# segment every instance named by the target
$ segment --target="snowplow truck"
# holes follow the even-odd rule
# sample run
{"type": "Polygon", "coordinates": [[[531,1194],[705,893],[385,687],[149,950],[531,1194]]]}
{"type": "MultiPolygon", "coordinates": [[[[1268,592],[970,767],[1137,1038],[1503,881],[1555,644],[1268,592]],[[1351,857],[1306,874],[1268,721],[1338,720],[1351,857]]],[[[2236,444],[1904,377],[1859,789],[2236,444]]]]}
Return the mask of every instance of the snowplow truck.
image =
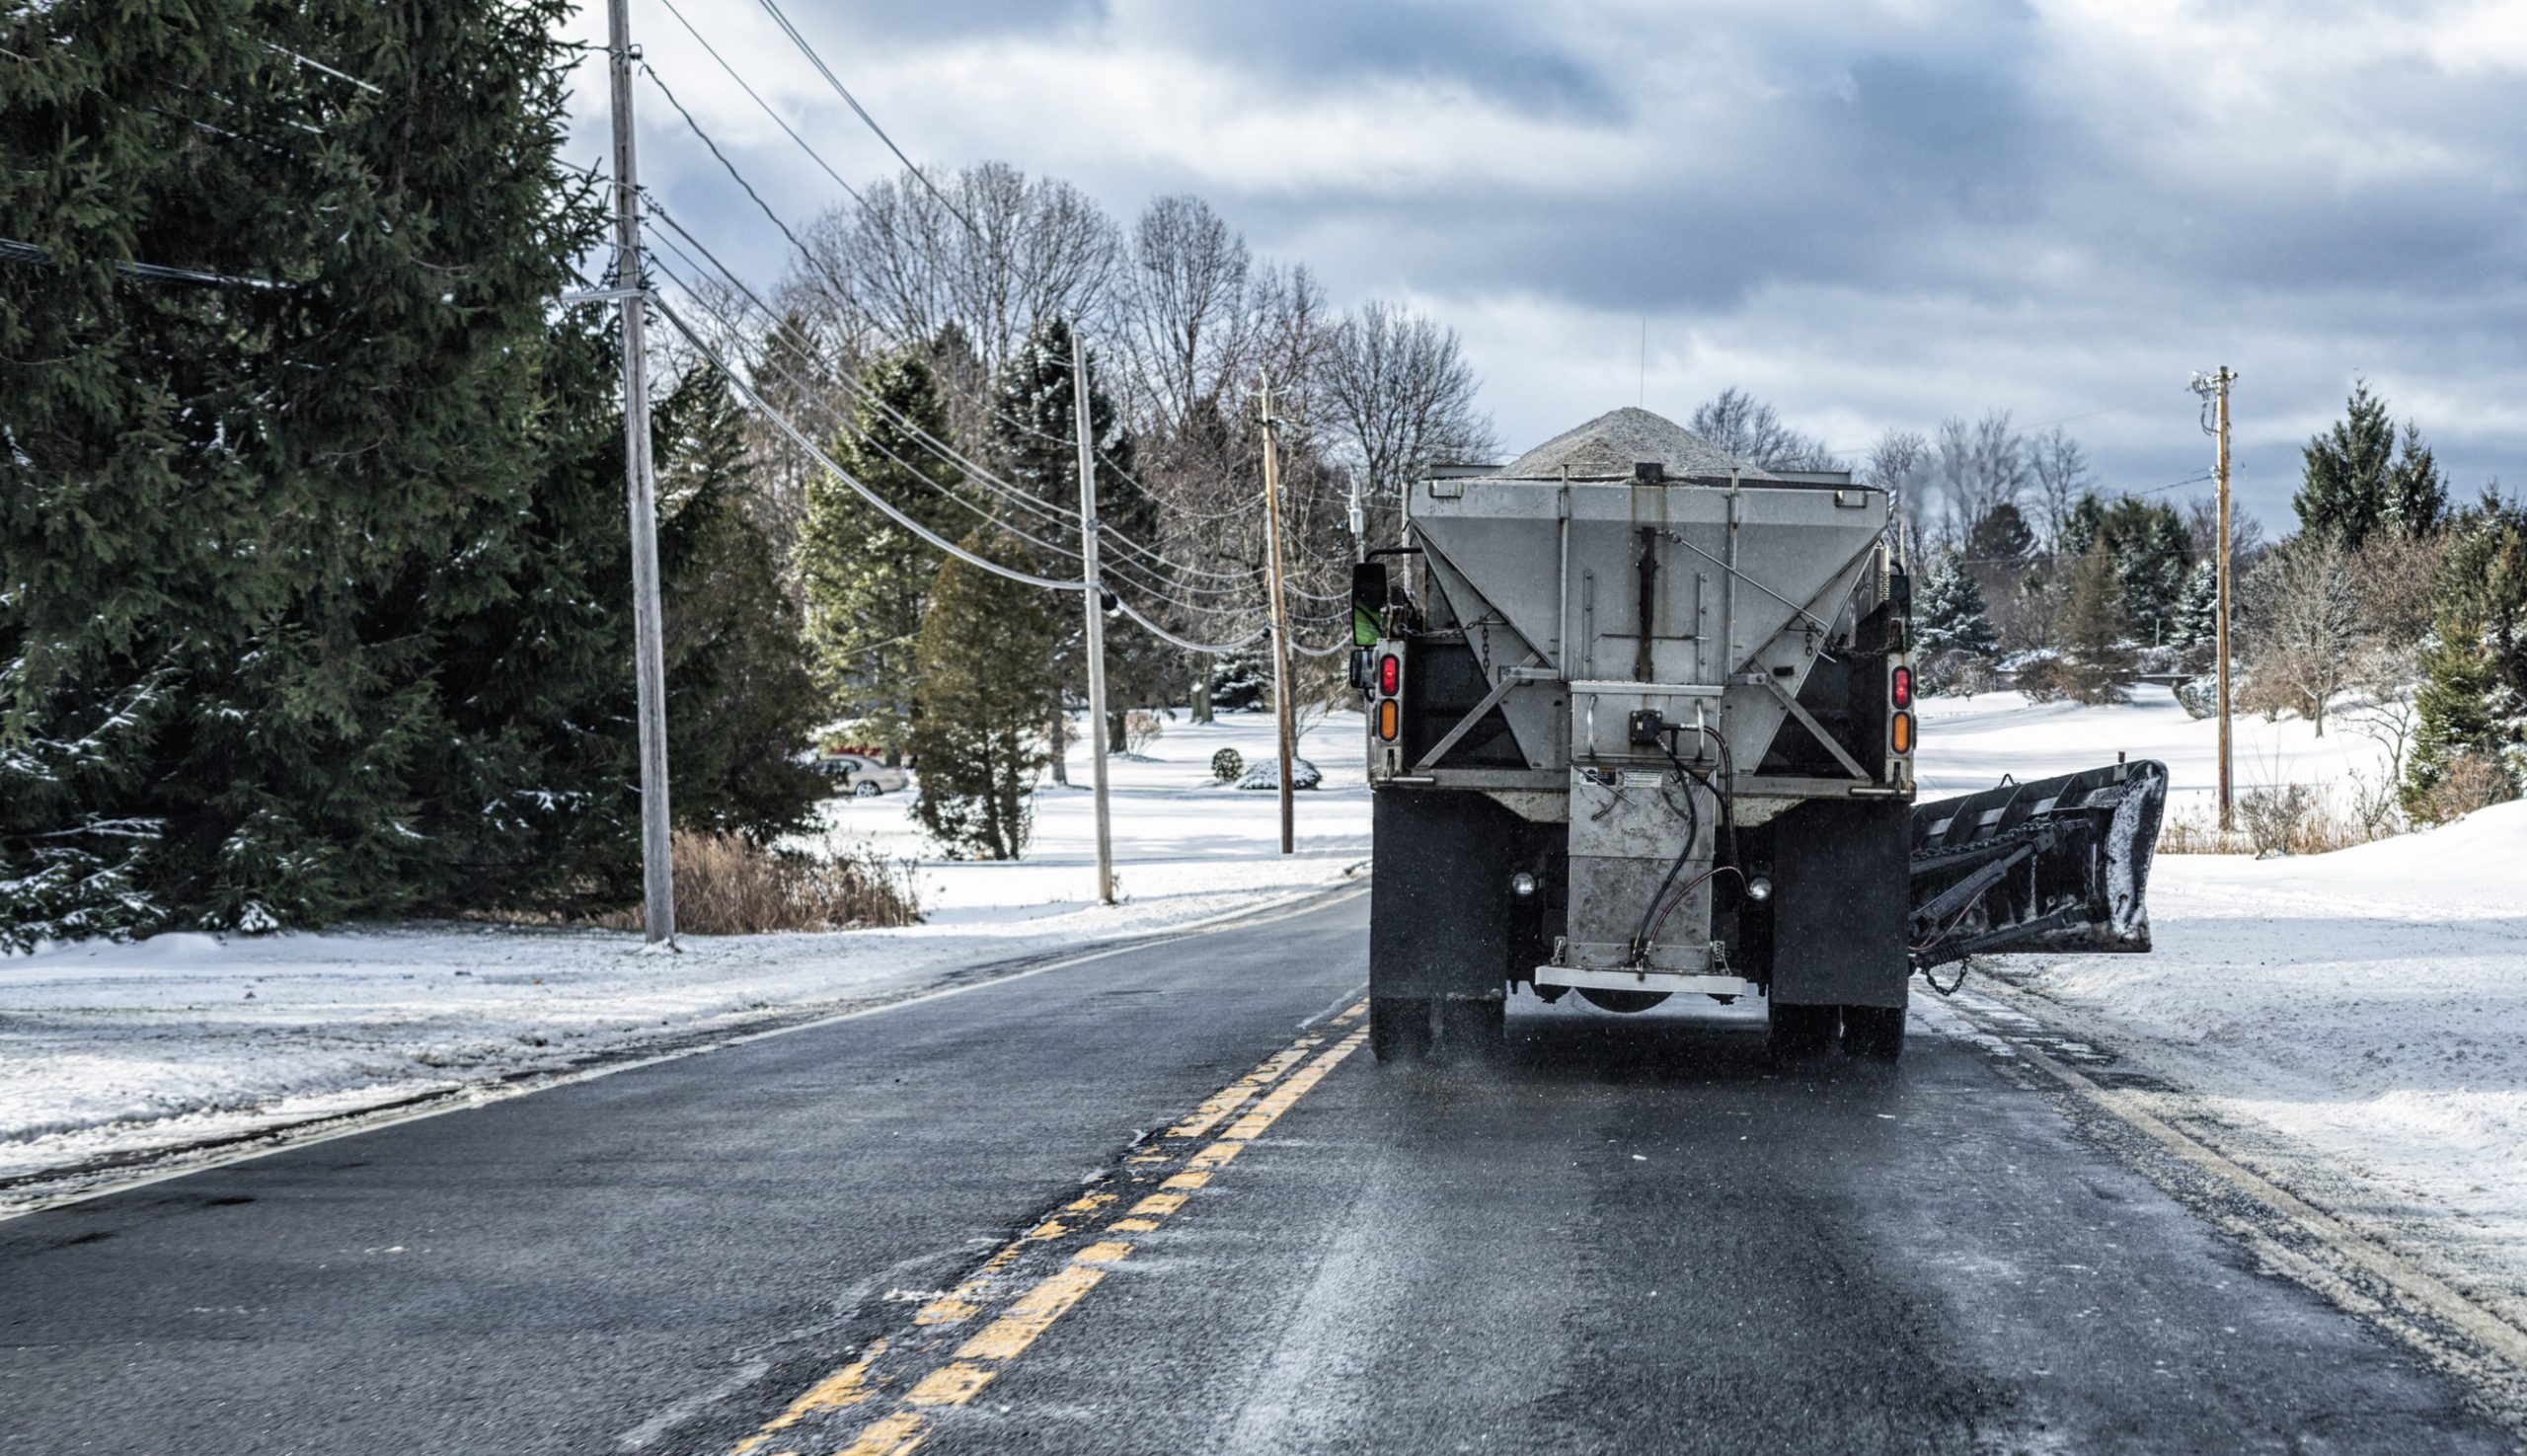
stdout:
{"type": "Polygon", "coordinates": [[[1657,415],[1626,408],[1568,432],[1502,468],[1435,468],[1408,490],[1402,544],[1368,553],[1353,578],[1351,683],[1363,696],[1373,806],[1370,1043],[1381,1061],[1478,1048],[1501,1039],[1508,996],[1578,997],[1610,1013],[1644,1012],[1676,995],[1762,998],[1777,1054],[1899,1055],[1911,977],[1982,951],[2147,951],[2144,892],[2167,783],[2161,764],[2123,763],[1917,804],[1912,761],[1917,742],[1907,574],[1888,548],[1889,497],[1839,472],[1756,470],[1657,415]]]}

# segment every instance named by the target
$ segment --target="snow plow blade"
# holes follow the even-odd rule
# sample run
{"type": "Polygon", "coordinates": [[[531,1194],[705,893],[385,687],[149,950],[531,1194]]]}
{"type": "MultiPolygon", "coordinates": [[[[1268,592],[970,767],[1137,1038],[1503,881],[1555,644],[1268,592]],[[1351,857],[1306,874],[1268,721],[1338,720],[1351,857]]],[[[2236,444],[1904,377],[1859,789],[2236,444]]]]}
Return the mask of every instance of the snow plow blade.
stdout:
{"type": "Polygon", "coordinates": [[[1918,805],[1912,809],[1911,909],[1907,939],[1912,963],[1923,970],[1978,953],[2009,951],[2134,953],[2151,949],[2144,894],[2167,793],[2168,772],[2161,762],[2141,761],[2026,783],[2006,783],[1982,793],[1918,805]]]}

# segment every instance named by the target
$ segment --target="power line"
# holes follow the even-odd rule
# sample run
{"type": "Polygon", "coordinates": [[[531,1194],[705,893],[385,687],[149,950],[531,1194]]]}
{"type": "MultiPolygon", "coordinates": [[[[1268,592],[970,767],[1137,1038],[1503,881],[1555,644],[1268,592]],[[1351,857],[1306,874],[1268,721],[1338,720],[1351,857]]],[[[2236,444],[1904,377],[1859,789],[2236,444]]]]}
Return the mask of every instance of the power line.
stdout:
{"type": "MultiPolygon", "coordinates": [[[[1035,537],[931,478],[869,432],[857,426],[785,366],[775,365],[776,371],[800,393],[801,398],[823,409],[836,423],[923,482],[939,495],[1027,543],[1061,559],[1080,561],[1080,551],[1035,537]]],[[[1120,560],[1107,563],[1104,575],[1144,594],[1197,616],[1227,615],[1236,609],[1187,601],[1169,592],[1166,584],[1196,593],[1209,589],[1178,583],[1161,584],[1137,575],[1142,569],[1120,560]]],[[[659,272],[677,284],[715,322],[733,335],[743,337],[733,321],[704,298],[693,284],[660,260],[652,260],[659,272]]],[[[658,239],[691,266],[699,268],[672,239],[658,239]]],[[[1022,493],[1012,498],[1043,509],[1050,509],[1022,493]]],[[[1072,518],[1052,515],[1054,524],[1068,524],[1072,518]]],[[[873,394],[866,397],[883,409],[886,403],[873,394]]]]}
{"type": "MultiPolygon", "coordinates": [[[[913,435],[917,443],[945,462],[957,466],[984,488],[1055,525],[1070,525],[1072,517],[1011,483],[935,436],[840,369],[832,377],[842,387],[880,411],[913,435]]],[[[792,327],[770,305],[652,199],[651,212],[709,261],[710,268],[761,312],[770,328],[777,331],[792,327]]],[[[1259,574],[1251,572],[1242,575],[1214,573],[1169,560],[1164,555],[1129,539],[1110,526],[1101,525],[1101,539],[1112,541],[1118,550],[1140,557],[1151,563],[1147,570],[1208,577],[1214,580],[1251,583],[1259,574]]],[[[1195,582],[1176,581],[1178,589],[1197,594],[1231,595],[1229,587],[1206,587],[1195,582]]],[[[736,335],[744,332],[714,309],[713,316],[736,335]]],[[[800,342],[815,351],[815,341],[798,334],[800,342]]],[[[814,391],[802,388],[803,397],[813,398],[814,391]]],[[[1187,603],[1176,601],[1177,605],[1203,611],[1187,603]]],[[[1162,595],[1163,588],[1146,587],[1162,595]]],[[[804,385],[792,374],[792,383],[804,385]]],[[[1034,433],[1049,439],[1040,429],[1034,433]]]]}
{"type": "Polygon", "coordinates": [[[711,43],[674,4],[674,0],[660,0],[667,10],[703,48],[785,133],[856,202],[863,201],[861,193],[815,151],[711,43]]]}
{"type": "MultiPolygon", "coordinates": [[[[837,371],[843,385],[884,412],[919,438],[934,453],[1048,520],[1067,524],[1070,518],[1000,478],[990,470],[932,435],[837,371]]],[[[833,277],[822,260],[785,223],[645,60],[641,67],[687,125],[811,268],[826,274],[828,281],[841,288],[841,280],[833,277]]],[[[1253,570],[1240,574],[1218,573],[1175,561],[1101,525],[1101,539],[1112,539],[1117,549],[1142,557],[1158,570],[1224,582],[1250,583],[1262,574],[1253,570]]],[[[759,309],[774,328],[782,326],[781,316],[645,192],[652,212],[707,259],[712,268],[759,309]]],[[[1025,421],[1014,419],[995,407],[952,389],[957,396],[987,411],[992,417],[1035,436],[1065,445],[1069,444],[1025,421]]],[[[1096,456],[1119,477],[1147,496],[1156,498],[1148,487],[1100,449],[1096,456]]],[[[1179,588],[1198,593],[1209,590],[1226,595],[1226,591],[1183,582],[1179,588]]],[[[1068,361],[1057,361],[1065,369],[1068,361]]]]}
{"type": "MultiPolygon", "coordinates": [[[[116,259],[111,266],[118,273],[142,279],[213,286],[230,286],[266,289],[291,289],[297,285],[283,281],[224,274],[201,270],[116,259]]],[[[51,266],[56,262],[48,251],[37,245],[19,241],[0,239],[0,261],[51,266]]]]}
{"type": "Polygon", "coordinates": [[[639,62],[642,70],[687,125],[762,212],[803,255],[808,252],[804,245],[738,171],[647,61],[639,62]]]}
{"type": "Polygon", "coordinates": [[[383,89],[372,83],[306,56],[268,39],[262,42],[267,48],[285,56],[301,65],[353,85],[373,94],[384,96],[383,89]]]}
{"type": "Polygon", "coordinates": [[[997,244],[916,166],[862,105],[781,10],[775,0],[759,0],[760,4],[823,78],[921,185],[980,242],[993,250],[995,258],[1000,257],[997,244]]]}
{"type": "Polygon", "coordinates": [[[652,297],[660,313],[746,401],[852,491],[900,525],[933,546],[961,561],[1022,583],[1062,591],[1085,591],[1087,582],[1040,576],[993,562],[938,535],[909,516],[845,470],[803,431],[776,411],[669,305],[652,297]]]}

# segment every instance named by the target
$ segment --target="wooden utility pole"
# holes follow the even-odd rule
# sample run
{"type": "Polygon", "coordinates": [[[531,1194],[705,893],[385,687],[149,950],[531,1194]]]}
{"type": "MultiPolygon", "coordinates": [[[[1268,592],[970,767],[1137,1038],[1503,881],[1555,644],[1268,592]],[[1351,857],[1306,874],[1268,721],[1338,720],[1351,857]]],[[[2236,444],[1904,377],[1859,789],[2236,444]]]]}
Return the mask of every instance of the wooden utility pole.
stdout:
{"type": "Polygon", "coordinates": [[[1294,854],[1293,761],[1295,756],[1294,711],[1291,696],[1290,661],[1283,580],[1281,522],[1278,502],[1275,431],[1277,424],[1272,409],[1268,378],[1262,385],[1263,457],[1268,548],[1268,602],[1278,743],[1278,792],[1281,854],[1294,854]]]}
{"type": "Polygon", "coordinates": [[[609,0],[611,98],[617,251],[616,284],[621,325],[625,437],[633,577],[646,941],[672,948],[675,926],[671,858],[661,615],[654,481],[647,391],[643,279],[641,274],[628,0],[609,0]]]}
{"type": "Polygon", "coordinates": [[[1100,572],[1099,520],[1096,498],[1095,452],[1090,384],[1082,334],[1074,325],[1071,340],[1080,498],[1086,635],[1098,897],[1105,904],[1115,903],[1109,796],[1107,694],[1103,622],[1106,602],[1100,572]]]}
{"type": "Polygon", "coordinates": [[[2231,706],[2231,609],[2232,591],[2230,477],[2230,386],[2237,376],[2223,364],[2211,378],[2216,400],[2217,558],[2217,613],[2218,808],[2220,832],[2234,832],[2231,706]]]}

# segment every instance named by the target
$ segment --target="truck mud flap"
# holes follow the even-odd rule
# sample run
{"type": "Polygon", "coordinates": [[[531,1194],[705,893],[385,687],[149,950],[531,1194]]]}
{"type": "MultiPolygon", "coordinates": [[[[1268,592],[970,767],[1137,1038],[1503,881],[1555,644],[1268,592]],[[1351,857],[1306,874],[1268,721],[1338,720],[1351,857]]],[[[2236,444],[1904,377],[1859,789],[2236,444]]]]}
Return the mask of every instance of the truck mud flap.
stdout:
{"type": "Polygon", "coordinates": [[[2167,793],[2167,769],[2156,761],[2140,761],[2025,783],[2006,782],[1982,793],[1918,805],[1913,809],[1907,948],[1913,965],[1921,970],[1987,952],[2132,953],[2151,949],[2145,891],[2167,793]]]}

